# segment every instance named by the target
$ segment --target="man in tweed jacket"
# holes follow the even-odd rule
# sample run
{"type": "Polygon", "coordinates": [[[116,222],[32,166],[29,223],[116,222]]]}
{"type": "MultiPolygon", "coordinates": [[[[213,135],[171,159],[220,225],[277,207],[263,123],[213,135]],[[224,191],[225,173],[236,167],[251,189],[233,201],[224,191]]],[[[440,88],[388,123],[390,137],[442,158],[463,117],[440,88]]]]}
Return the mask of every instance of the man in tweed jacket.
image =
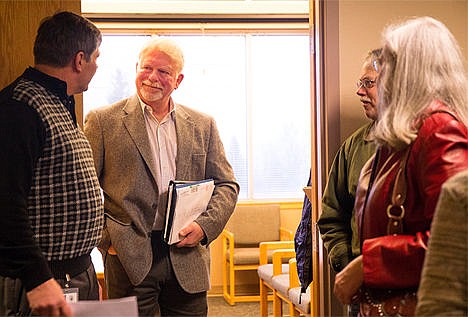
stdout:
{"type": "Polygon", "coordinates": [[[0,156],[0,292],[0,315],[29,315],[31,306],[33,313],[48,316],[70,316],[70,310],[65,301],[62,289],[66,284],[73,288],[78,288],[79,299],[99,299],[99,288],[90,253],[100,240],[103,224],[103,209],[99,185],[89,144],[76,121],[73,95],[85,91],[96,70],[101,40],[101,33],[89,20],[69,12],[60,12],[44,20],[39,27],[34,46],[35,66],[29,68],[14,82],[0,92],[0,142],[2,149],[0,156]]]}
{"type": "Polygon", "coordinates": [[[171,94],[182,81],[183,56],[181,50],[173,42],[166,39],[157,39],[149,42],[140,53],[137,69],[136,81],[137,95],[91,112],[86,118],[85,133],[92,146],[96,168],[105,199],[105,229],[100,247],[104,256],[105,276],[110,298],[137,295],[140,316],[153,316],[158,313],[164,316],[207,316],[206,292],[209,288],[209,245],[222,231],[236,204],[239,188],[230,165],[226,158],[215,122],[212,117],[173,102],[171,94]],[[214,180],[215,188],[207,209],[193,222],[178,233],[183,239],[175,245],[167,245],[160,236],[164,225],[169,180],[201,180],[209,178],[214,180]]]}

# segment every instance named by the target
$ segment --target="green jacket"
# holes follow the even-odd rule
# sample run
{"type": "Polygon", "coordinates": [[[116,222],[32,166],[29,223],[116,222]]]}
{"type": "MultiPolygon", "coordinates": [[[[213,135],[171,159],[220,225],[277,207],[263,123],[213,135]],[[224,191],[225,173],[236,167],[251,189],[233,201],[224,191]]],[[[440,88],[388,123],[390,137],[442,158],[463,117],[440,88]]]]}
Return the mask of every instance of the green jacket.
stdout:
{"type": "Polygon", "coordinates": [[[360,254],[359,239],[357,235],[357,228],[354,218],[354,204],[356,189],[362,167],[374,153],[376,148],[375,143],[369,140],[369,133],[373,127],[373,122],[360,128],[347,138],[340,148],[334,159],[329,175],[322,199],[322,212],[318,221],[318,225],[322,239],[327,250],[330,263],[335,272],[341,271],[352,259],[360,254]]]}

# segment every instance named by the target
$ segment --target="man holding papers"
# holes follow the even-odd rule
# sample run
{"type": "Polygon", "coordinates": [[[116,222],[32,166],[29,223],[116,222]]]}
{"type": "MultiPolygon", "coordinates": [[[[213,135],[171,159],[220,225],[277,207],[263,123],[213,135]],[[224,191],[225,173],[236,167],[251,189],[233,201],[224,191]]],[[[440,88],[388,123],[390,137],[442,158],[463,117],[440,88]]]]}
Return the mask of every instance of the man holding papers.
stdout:
{"type": "Polygon", "coordinates": [[[136,69],[136,82],[137,94],[114,104],[91,112],[86,118],[85,131],[93,150],[96,168],[105,199],[106,222],[100,249],[104,256],[105,274],[109,298],[137,296],[140,316],[207,316],[206,292],[209,288],[209,244],[218,237],[234,209],[237,200],[239,189],[231,166],[227,160],[214,119],[207,115],[175,103],[170,95],[181,84],[184,59],[180,48],[169,39],[151,39],[140,52],[136,69]],[[199,181],[213,179],[214,187],[206,205],[194,220],[177,232],[173,232],[180,241],[174,244],[167,244],[164,239],[169,181],[199,181]]]}
{"type": "Polygon", "coordinates": [[[166,219],[163,234],[164,241],[171,245],[177,243],[186,237],[179,234],[181,230],[187,226],[198,217],[201,213],[205,211],[210,200],[214,189],[214,184],[213,180],[203,180],[201,181],[190,182],[178,181],[170,181],[168,192],[168,201],[166,211],[166,219]]]}

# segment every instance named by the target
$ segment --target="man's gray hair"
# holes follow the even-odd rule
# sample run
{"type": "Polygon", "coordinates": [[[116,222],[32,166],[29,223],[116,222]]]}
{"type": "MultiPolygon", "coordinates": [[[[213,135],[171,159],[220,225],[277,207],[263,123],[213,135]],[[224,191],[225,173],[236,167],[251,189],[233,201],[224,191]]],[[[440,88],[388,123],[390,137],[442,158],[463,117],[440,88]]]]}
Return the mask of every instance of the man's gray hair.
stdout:
{"type": "Polygon", "coordinates": [[[139,54],[139,60],[143,53],[149,50],[156,50],[166,54],[172,59],[175,64],[177,73],[181,73],[183,69],[184,65],[184,58],[182,50],[176,42],[168,38],[164,37],[153,37],[145,43],[141,50],[139,54]]]}

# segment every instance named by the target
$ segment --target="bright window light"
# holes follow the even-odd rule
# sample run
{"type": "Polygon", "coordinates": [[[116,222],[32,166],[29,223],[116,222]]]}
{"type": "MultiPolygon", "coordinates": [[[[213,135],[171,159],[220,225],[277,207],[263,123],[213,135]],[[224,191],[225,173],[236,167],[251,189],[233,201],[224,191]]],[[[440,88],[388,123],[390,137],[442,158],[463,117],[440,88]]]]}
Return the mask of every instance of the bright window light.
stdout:
{"type": "MultiPolygon", "coordinates": [[[[170,35],[182,48],[185,54],[184,80],[173,95],[174,101],[212,115],[216,120],[225,148],[227,156],[233,167],[237,179],[241,187],[240,200],[302,200],[304,196],[302,189],[307,183],[310,167],[310,96],[309,39],[307,35],[234,34],[230,35],[170,35]]],[[[134,84],[136,60],[139,50],[148,37],[140,35],[104,35],[98,62],[99,68],[88,89],[84,94],[84,116],[92,108],[109,104],[136,93],[134,84]]]]}

